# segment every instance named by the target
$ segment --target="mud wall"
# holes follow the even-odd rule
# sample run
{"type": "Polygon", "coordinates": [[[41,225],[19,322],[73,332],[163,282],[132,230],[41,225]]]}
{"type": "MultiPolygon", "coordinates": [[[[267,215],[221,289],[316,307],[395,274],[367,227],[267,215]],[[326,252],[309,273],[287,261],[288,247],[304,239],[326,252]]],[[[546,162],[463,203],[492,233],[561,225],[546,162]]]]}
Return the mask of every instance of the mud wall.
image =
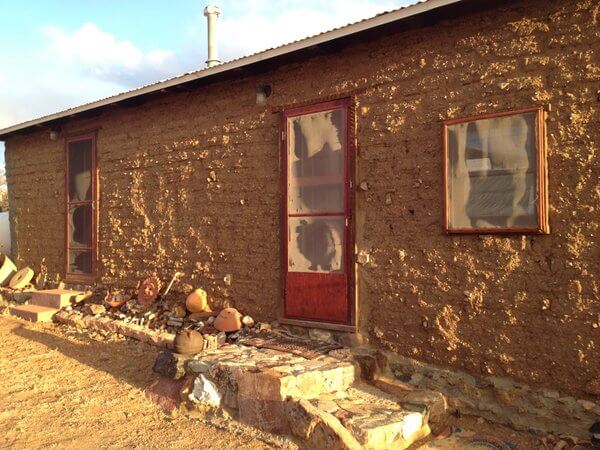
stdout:
{"type": "MultiPolygon", "coordinates": [[[[207,288],[215,301],[229,301],[259,319],[275,319],[279,310],[280,262],[279,114],[254,104],[254,92],[258,85],[270,84],[274,90],[268,105],[273,108],[356,91],[357,108],[357,178],[369,188],[356,192],[357,248],[371,256],[369,262],[359,267],[359,327],[374,342],[412,358],[477,374],[507,376],[530,385],[551,387],[578,397],[600,395],[599,318],[598,178],[600,48],[599,5],[595,1],[526,0],[510,2],[495,9],[388,36],[280,68],[269,73],[188,92],[169,94],[136,108],[116,108],[95,119],[69,121],[64,133],[98,127],[98,160],[100,179],[99,282],[131,285],[155,270],[165,280],[176,270],[186,272],[185,283],[207,288]],[[442,231],[442,166],[440,120],[519,108],[550,103],[547,127],[551,235],[543,236],[446,236],[442,231]],[[231,285],[223,281],[231,273],[231,285]]],[[[43,256],[51,273],[64,273],[64,142],[50,141],[44,132],[9,139],[6,154],[13,232],[13,253],[19,262],[37,266],[43,256]]]]}

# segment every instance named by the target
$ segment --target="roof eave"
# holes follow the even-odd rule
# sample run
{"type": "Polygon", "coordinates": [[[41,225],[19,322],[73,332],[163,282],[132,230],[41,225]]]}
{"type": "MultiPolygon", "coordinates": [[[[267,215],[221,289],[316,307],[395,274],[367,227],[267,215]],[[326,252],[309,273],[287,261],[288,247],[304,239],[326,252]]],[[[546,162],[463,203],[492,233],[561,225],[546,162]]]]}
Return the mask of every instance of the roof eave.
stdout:
{"type": "Polygon", "coordinates": [[[385,25],[443,7],[458,3],[464,0],[428,0],[336,29],[278,47],[264,51],[215,66],[173,78],[69,109],[0,129],[0,140],[3,140],[11,134],[33,127],[43,127],[49,123],[95,109],[100,108],[126,100],[163,90],[189,82],[213,76],[295,52],[338,39],[385,25]]]}

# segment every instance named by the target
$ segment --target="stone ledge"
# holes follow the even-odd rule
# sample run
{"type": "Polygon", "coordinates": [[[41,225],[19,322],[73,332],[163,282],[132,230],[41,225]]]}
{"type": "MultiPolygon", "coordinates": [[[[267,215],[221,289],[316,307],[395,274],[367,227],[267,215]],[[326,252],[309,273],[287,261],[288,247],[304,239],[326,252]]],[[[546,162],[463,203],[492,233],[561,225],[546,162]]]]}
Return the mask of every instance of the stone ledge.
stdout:
{"type": "Polygon", "coordinates": [[[56,322],[79,328],[87,328],[98,331],[117,333],[155,346],[172,349],[175,335],[170,333],[158,332],[138,325],[103,317],[84,316],[75,312],[61,311],[53,315],[56,322]]]}
{"type": "Polygon", "coordinates": [[[413,389],[422,389],[439,392],[445,395],[451,408],[467,415],[481,416],[490,421],[508,425],[520,430],[542,433],[563,434],[585,439],[589,436],[589,427],[595,422],[600,421],[600,404],[592,401],[578,399],[568,396],[561,396],[559,392],[548,389],[536,389],[506,378],[496,377],[477,377],[458,371],[440,368],[433,365],[420,362],[386,351],[374,351],[379,359],[386,358],[385,367],[382,372],[393,376],[413,389]]]}

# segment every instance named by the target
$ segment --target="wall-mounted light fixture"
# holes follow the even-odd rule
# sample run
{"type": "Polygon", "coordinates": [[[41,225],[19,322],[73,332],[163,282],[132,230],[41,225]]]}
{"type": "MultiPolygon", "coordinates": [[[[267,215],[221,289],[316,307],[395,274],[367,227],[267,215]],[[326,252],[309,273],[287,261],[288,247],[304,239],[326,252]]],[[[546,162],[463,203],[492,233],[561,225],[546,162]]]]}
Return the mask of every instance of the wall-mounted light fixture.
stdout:
{"type": "Polygon", "coordinates": [[[256,90],[256,104],[261,106],[266,104],[267,100],[267,98],[271,95],[272,91],[272,89],[270,85],[262,85],[264,86],[259,86],[256,90]]]}
{"type": "Polygon", "coordinates": [[[58,131],[54,130],[51,130],[49,134],[50,140],[55,141],[57,140],[59,135],[58,131]]]}

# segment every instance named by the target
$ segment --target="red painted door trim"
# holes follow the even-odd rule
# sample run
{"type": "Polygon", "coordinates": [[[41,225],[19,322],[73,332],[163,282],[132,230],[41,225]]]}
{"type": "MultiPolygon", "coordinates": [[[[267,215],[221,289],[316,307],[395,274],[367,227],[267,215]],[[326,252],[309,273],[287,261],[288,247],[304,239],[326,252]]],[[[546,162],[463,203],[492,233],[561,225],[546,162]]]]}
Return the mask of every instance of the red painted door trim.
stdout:
{"type": "Polygon", "coordinates": [[[353,218],[353,201],[352,188],[354,180],[354,111],[352,98],[345,98],[287,110],[282,112],[282,122],[281,181],[282,185],[281,210],[281,239],[282,243],[281,258],[283,273],[282,281],[283,309],[283,318],[304,321],[310,321],[344,325],[352,325],[354,320],[354,275],[353,252],[354,247],[353,218]],[[344,201],[343,216],[339,213],[328,212],[295,214],[288,213],[288,163],[289,141],[288,118],[329,110],[343,108],[346,128],[344,155],[344,201]],[[320,217],[340,216],[345,218],[344,239],[343,274],[325,273],[288,272],[288,218],[297,216],[320,217]],[[344,300],[342,307],[330,307],[326,301],[319,304],[318,310],[313,309],[314,295],[324,300],[339,294],[343,290],[344,300]],[[312,302],[299,302],[298,297],[288,293],[290,279],[295,286],[302,285],[304,295],[313,296],[312,302]]]}

